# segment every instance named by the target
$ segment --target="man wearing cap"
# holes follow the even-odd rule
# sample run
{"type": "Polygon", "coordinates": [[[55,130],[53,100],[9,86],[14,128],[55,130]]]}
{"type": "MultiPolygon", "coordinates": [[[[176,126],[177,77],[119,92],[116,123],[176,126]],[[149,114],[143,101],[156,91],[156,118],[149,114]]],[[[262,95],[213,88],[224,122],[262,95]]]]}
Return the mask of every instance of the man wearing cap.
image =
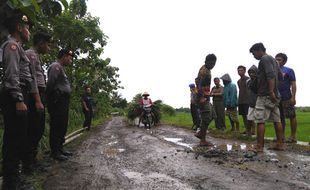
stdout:
{"type": "Polygon", "coordinates": [[[192,129],[195,130],[198,128],[199,128],[200,121],[199,116],[197,104],[197,94],[198,92],[195,84],[193,83],[191,84],[189,84],[190,92],[190,107],[191,113],[193,124],[192,129]]]}
{"type": "Polygon", "coordinates": [[[30,100],[28,116],[28,140],[30,148],[27,156],[30,162],[32,167],[28,169],[37,169],[41,168],[37,162],[36,156],[38,151],[38,145],[41,138],[44,132],[45,124],[45,108],[44,110],[45,103],[45,93],[46,83],[44,71],[42,67],[43,63],[40,57],[41,54],[46,54],[49,50],[49,44],[51,36],[45,33],[38,32],[33,37],[33,45],[30,49],[25,52],[30,61],[32,67],[34,71],[34,79],[36,80],[38,91],[39,92],[38,96],[34,98],[30,97],[30,100]],[[44,106],[40,107],[36,106],[36,102],[40,102],[44,106]],[[35,100],[38,99],[38,101],[35,100]]]}
{"type": "MultiPolygon", "coordinates": [[[[0,98],[3,103],[1,104],[4,123],[3,145],[2,147],[3,161],[2,165],[3,169],[3,180],[2,189],[21,189],[25,182],[20,179],[19,165],[22,160],[22,169],[26,168],[27,163],[25,159],[26,151],[29,150],[27,146],[27,123],[28,99],[30,95],[30,91],[35,97],[37,93],[35,81],[31,73],[29,60],[26,55],[24,49],[22,48],[22,44],[29,41],[30,35],[29,29],[31,25],[26,16],[21,14],[18,14],[5,20],[5,25],[10,35],[7,41],[2,44],[1,46],[3,53],[0,60],[3,64],[3,75],[1,87],[1,96],[0,98]]],[[[38,102],[38,108],[40,106],[38,102]]]]}
{"type": "Polygon", "coordinates": [[[46,90],[48,111],[50,116],[50,139],[51,157],[56,160],[61,161],[68,160],[66,159],[73,154],[67,151],[64,151],[63,146],[64,141],[65,143],[65,135],[67,131],[68,124],[69,102],[71,90],[70,83],[66,74],[63,67],[72,63],[73,52],[66,49],[61,49],[58,54],[58,58],[56,62],[52,63],[48,69],[48,78],[46,90]]]}

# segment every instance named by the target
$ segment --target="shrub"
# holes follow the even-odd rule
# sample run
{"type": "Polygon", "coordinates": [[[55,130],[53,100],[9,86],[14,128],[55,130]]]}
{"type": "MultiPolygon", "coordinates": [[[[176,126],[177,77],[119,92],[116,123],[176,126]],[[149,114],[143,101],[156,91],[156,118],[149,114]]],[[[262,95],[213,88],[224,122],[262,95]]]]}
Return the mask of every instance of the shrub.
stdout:
{"type": "Polygon", "coordinates": [[[161,106],[161,112],[164,114],[166,114],[170,116],[174,116],[176,113],[175,109],[172,107],[168,105],[164,104],[161,106]]]}

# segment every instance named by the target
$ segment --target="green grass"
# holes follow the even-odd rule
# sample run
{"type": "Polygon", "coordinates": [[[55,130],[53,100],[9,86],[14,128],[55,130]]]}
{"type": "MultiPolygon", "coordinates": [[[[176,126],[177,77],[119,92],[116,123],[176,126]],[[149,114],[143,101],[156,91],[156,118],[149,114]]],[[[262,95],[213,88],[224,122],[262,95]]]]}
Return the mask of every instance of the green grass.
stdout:
{"type": "MultiPolygon", "coordinates": [[[[310,118],[310,112],[298,112],[296,113],[297,117],[297,137],[298,141],[301,141],[310,142],[310,120],[307,118],[310,118]]],[[[166,124],[188,128],[191,128],[192,124],[192,121],[190,113],[178,112],[175,116],[171,116],[163,115],[161,119],[161,122],[166,124]]],[[[273,123],[267,122],[265,130],[265,137],[275,137],[275,131],[273,125],[273,123]]],[[[285,136],[288,137],[290,136],[290,123],[288,119],[286,121],[286,125],[285,136]]],[[[243,122],[241,117],[239,117],[240,127],[240,131],[243,132],[244,130],[243,122]]],[[[227,131],[231,130],[230,129],[229,121],[227,117],[226,116],[226,121],[227,131]]],[[[215,124],[213,120],[209,127],[209,129],[215,129],[215,124]]]]}

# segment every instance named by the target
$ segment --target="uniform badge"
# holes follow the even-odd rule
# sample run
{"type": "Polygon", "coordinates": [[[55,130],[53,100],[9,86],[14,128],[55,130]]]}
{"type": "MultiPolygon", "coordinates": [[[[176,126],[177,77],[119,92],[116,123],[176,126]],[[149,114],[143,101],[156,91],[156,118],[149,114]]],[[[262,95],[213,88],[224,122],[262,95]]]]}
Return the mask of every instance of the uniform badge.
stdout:
{"type": "Polygon", "coordinates": [[[13,43],[10,47],[11,50],[15,51],[17,48],[18,47],[14,44],[13,43]]]}
{"type": "Polygon", "coordinates": [[[25,15],[23,15],[21,19],[25,22],[28,22],[28,17],[25,15]]]}
{"type": "Polygon", "coordinates": [[[35,60],[35,56],[33,55],[31,55],[31,59],[34,60],[35,60]]]}

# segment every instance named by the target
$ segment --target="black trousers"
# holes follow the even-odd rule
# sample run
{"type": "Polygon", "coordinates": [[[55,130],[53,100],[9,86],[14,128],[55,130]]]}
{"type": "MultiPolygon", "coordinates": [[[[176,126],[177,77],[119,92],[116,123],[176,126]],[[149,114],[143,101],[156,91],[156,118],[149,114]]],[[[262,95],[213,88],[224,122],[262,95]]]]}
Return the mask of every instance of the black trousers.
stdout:
{"type": "Polygon", "coordinates": [[[197,105],[192,103],[190,105],[191,114],[193,123],[196,127],[199,127],[200,123],[200,118],[199,113],[198,109],[199,110],[197,105]]]}
{"type": "Polygon", "coordinates": [[[65,141],[65,136],[67,131],[68,125],[69,104],[70,96],[67,94],[51,94],[47,96],[47,104],[48,110],[50,117],[50,132],[49,139],[51,151],[51,154],[56,154],[60,152],[63,148],[63,144],[65,141]]]}
{"type": "MultiPolygon", "coordinates": [[[[8,92],[2,92],[0,98],[3,103],[1,104],[3,116],[4,124],[3,142],[2,149],[2,154],[3,160],[2,164],[3,174],[3,183],[15,183],[19,175],[19,164],[25,160],[26,160],[26,154],[27,150],[29,150],[27,142],[27,112],[17,112],[16,107],[16,103],[8,92]]],[[[24,102],[27,106],[29,96],[28,91],[22,88],[24,98],[24,102]]]]}
{"type": "MultiPolygon", "coordinates": [[[[30,97],[29,100],[29,104],[28,125],[28,142],[30,150],[27,154],[31,162],[32,163],[36,162],[36,158],[38,151],[38,146],[41,139],[44,133],[45,127],[45,108],[43,111],[39,112],[36,110],[34,97],[30,97]]],[[[40,97],[43,104],[45,107],[45,89],[43,88],[39,88],[40,97]]]]}
{"type": "Polygon", "coordinates": [[[88,129],[91,125],[92,117],[93,117],[93,113],[90,109],[90,111],[87,111],[83,109],[84,117],[85,119],[84,120],[83,127],[88,127],[88,129]]]}

